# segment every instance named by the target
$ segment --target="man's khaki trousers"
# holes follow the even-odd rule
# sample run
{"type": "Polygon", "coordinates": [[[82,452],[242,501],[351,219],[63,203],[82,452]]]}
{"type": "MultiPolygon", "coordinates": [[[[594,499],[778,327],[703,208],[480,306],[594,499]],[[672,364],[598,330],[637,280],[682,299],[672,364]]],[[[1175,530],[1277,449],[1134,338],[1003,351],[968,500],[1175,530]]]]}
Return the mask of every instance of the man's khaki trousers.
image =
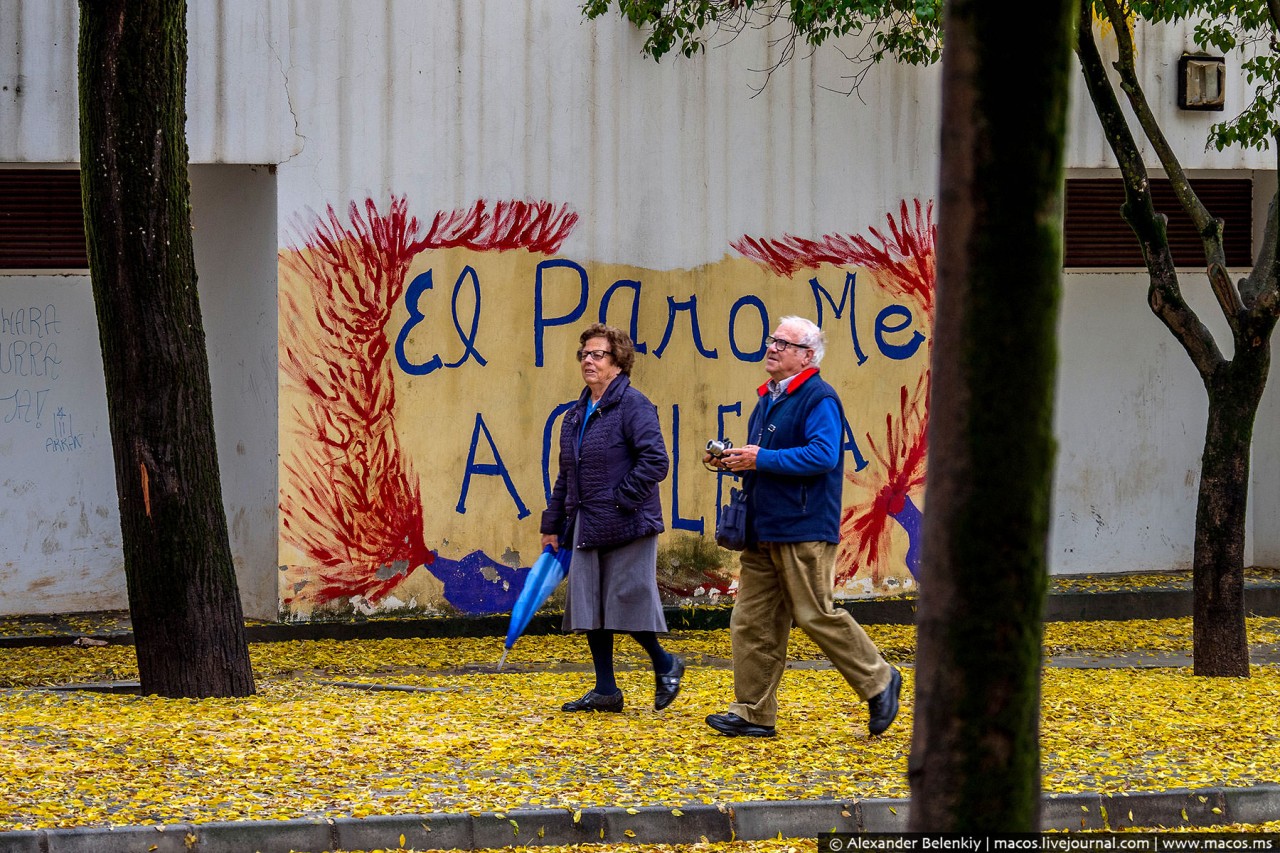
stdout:
{"type": "Polygon", "coordinates": [[[736,701],[727,710],[756,725],[775,726],[777,715],[777,692],[786,663],[788,640],[793,623],[806,633],[864,701],[880,693],[888,686],[892,671],[866,633],[847,611],[832,606],[837,544],[822,542],[761,543],[742,552],[739,587],[731,618],[731,633],[736,701]]]}

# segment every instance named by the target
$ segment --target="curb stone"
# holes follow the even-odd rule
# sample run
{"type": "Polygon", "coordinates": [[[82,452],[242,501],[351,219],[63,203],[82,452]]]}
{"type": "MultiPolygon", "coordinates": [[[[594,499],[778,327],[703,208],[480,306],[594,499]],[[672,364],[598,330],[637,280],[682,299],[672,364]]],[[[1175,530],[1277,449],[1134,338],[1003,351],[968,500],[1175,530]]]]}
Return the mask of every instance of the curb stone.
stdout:
{"type": "Polygon", "coordinates": [[[409,849],[474,849],[472,818],[467,814],[436,814],[424,816],[378,815],[365,818],[338,818],[334,822],[336,836],[332,849],[349,850],[370,850],[403,847],[409,849]]]}
{"type": "MultiPolygon", "coordinates": [[[[477,637],[503,637],[509,624],[506,615],[476,615],[472,616],[428,616],[398,619],[359,619],[337,622],[282,622],[246,625],[246,638],[252,643],[309,640],[345,640],[477,637]]],[[[1045,596],[1044,622],[1073,621],[1116,621],[1186,617],[1192,614],[1194,598],[1190,588],[1084,592],[1055,592],[1045,596]]],[[[837,600],[835,605],[850,612],[863,625],[913,625],[918,601],[913,597],[879,597],[837,600]]],[[[693,607],[664,606],[668,626],[673,631],[722,629],[728,627],[730,608],[724,604],[693,607]]],[[[1254,616],[1280,616],[1280,583],[1246,581],[1244,596],[1246,614],[1254,616]]],[[[58,634],[19,634],[0,636],[0,649],[30,646],[59,646],[71,644],[83,634],[67,626],[58,634]]],[[[560,614],[536,613],[524,634],[560,634],[560,614]]],[[[113,645],[133,645],[134,639],[131,630],[116,629],[91,632],[91,637],[113,645]]]]}
{"type": "MultiPolygon", "coordinates": [[[[506,812],[462,813],[273,821],[236,821],[158,826],[90,827],[0,832],[0,853],[189,853],[292,853],[396,847],[470,850],[509,846],[566,846],[585,843],[690,844],[701,841],[758,840],[773,838],[811,838],[822,832],[905,832],[910,799],[875,798],[856,801],[830,800],[754,801],[723,806],[709,805],[583,808],[576,823],[570,809],[523,809],[506,812]],[[197,840],[188,849],[188,833],[197,840]]],[[[1263,785],[1246,788],[1175,789],[1161,792],[1047,794],[1042,801],[1042,823],[1045,830],[1199,827],[1280,820],[1280,785],[1263,785]]]]}
{"type": "Polygon", "coordinates": [[[1041,825],[1043,830],[1065,831],[1100,830],[1104,828],[1104,821],[1102,813],[1102,797],[1096,793],[1069,793],[1067,794],[1049,794],[1042,798],[1041,813],[1041,825]]]}
{"type": "MultiPolygon", "coordinates": [[[[154,853],[190,853],[186,843],[187,836],[197,828],[191,824],[138,827],[134,826],[101,828],[90,827],[44,830],[43,846],[37,841],[37,846],[28,849],[51,853],[102,853],[107,850],[116,853],[145,853],[154,849],[154,853]]],[[[4,844],[0,839],[0,851],[4,844]]]]}

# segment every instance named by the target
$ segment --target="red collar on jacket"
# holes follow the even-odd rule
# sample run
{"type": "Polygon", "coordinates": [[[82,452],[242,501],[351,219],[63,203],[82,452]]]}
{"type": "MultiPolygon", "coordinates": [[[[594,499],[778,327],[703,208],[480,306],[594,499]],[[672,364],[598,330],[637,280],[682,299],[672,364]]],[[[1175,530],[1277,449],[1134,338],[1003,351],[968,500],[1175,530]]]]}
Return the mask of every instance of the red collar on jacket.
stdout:
{"type": "MultiPolygon", "coordinates": [[[[789,394],[796,390],[805,382],[813,376],[819,374],[819,368],[813,367],[805,370],[796,375],[790,382],[785,389],[785,393],[789,394]]],[[[768,385],[768,381],[757,388],[758,396],[763,396],[769,392],[768,385]]]]}

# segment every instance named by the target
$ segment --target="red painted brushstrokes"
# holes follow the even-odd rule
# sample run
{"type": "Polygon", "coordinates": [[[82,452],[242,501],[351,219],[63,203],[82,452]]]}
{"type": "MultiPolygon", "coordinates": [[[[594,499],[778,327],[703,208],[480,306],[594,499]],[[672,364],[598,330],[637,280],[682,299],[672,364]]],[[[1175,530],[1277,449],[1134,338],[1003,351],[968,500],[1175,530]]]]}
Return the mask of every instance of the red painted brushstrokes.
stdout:
{"type": "Polygon", "coordinates": [[[901,204],[898,220],[887,214],[888,236],[874,228],[869,229],[872,239],[859,235],[828,234],[816,240],[789,235],[776,239],[745,237],[731,244],[737,251],[781,276],[791,276],[798,270],[826,264],[841,266],[860,266],[878,273],[877,282],[894,296],[911,298],[932,318],[934,297],[936,226],[932,221],[933,203],[924,204],[918,198],[913,202],[914,216],[905,199],[901,204]]]}
{"type": "Polygon", "coordinates": [[[907,496],[925,484],[927,445],[927,402],[930,374],[926,370],[909,396],[907,385],[900,388],[899,413],[887,413],[885,420],[885,442],[882,448],[867,434],[869,449],[879,465],[845,475],[851,482],[873,495],[870,501],[845,507],[841,520],[841,549],[837,561],[837,584],[852,578],[861,566],[869,567],[873,583],[879,583],[882,564],[890,549],[894,517],[902,510],[907,496]]]}
{"type": "Polygon", "coordinates": [[[395,387],[385,329],[393,306],[402,297],[409,265],[416,253],[435,248],[463,247],[479,251],[518,249],[547,253],[556,251],[577,222],[577,214],[546,202],[478,201],[470,208],[436,213],[424,235],[419,220],[408,215],[406,199],[393,196],[389,211],[383,215],[371,199],[349,205],[345,224],[331,205],[325,214],[294,224],[302,238],[300,248],[280,253],[280,269],[310,284],[309,293],[294,295],[286,288],[281,292],[281,372],[306,400],[294,411],[298,450],[284,461],[281,508],[283,537],[314,565],[301,567],[294,593],[282,596],[286,605],[301,597],[318,604],[359,595],[376,602],[417,567],[434,561],[424,537],[420,483],[394,429],[395,387]]]}
{"type": "Polygon", "coordinates": [[[481,199],[470,208],[436,213],[423,239],[412,245],[414,252],[430,249],[462,247],[478,251],[522,249],[547,254],[557,252],[580,218],[565,205],[557,206],[548,202],[502,201],[491,203],[481,199]]]}

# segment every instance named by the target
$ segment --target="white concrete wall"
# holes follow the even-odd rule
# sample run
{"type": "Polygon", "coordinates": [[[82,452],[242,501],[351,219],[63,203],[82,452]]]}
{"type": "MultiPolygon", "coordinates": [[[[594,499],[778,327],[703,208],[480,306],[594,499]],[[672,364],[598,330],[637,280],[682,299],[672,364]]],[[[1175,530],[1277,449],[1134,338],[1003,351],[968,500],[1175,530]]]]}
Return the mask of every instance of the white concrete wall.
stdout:
{"type": "MultiPolygon", "coordinates": [[[[1264,394],[1255,424],[1252,464],[1253,481],[1250,498],[1251,504],[1253,548],[1252,562],[1262,566],[1280,567],[1280,378],[1276,378],[1280,370],[1275,357],[1280,351],[1277,335],[1273,332],[1272,343],[1273,362],[1267,390],[1264,394]]],[[[1273,171],[1254,173],[1256,245],[1260,242],[1270,201],[1276,197],[1277,173],[1273,171]]]]}
{"type": "Polygon", "coordinates": [[[275,222],[276,209],[274,168],[209,164],[191,167],[196,266],[209,355],[217,445],[224,501],[237,578],[246,615],[256,618],[275,619],[278,607],[275,562],[277,550],[278,461],[277,408],[277,327],[275,222]]]}
{"type": "MultiPolygon", "coordinates": [[[[904,198],[933,196],[942,134],[935,126],[937,69],[876,68],[858,97],[840,94],[847,65],[830,49],[781,68],[753,98],[775,56],[765,34],[749,34],[694,61],[668,59],[658,66],[640,55],[641,36],[621,20],[583,23],[576,4],[549,0],[420,0],[365,4],[326,0],[214,0],[190,4],[189,134],[194,163],[279,163],[278,175],[242,166],[192,170],[197,258],[213,367],[218,440],[235,555],[249,613],[274,614],[276,505],[275,246],[293,241],[292,219],[325,205],[405,193],[414,213],[468,206],[478,198],[526,198],[568,203],[585,216],[562,252],[581,261],[616,262],[654,269],[692,269],[730,254],[729,241],[745,235],[849,233],[877,223],[904,198]]],[[[1060,442],[1051,563],[1057,573],[1182,567],[1190,561],[1196,475],[1204,426],[1204,393],[1188,359],[1145,305],[1145,275],[1090,273],[1065,276],[1058,423],[1060,442]]],[[[45,612],[124,606],[116,506],[96,327],[84,276],[8,276],[0,279],[0,307],[9,312],[52,306],[60,325],[49,337],[5,336],[2,344],[57,343],[58,367],[38,375],[0,372],[0,532],[0,612],[45,612]],[[76,447],[55,453],[62,428],[79,437],[76,447]],[[23,391],[44,409],[19,406],[23,391]]],[[[0,31],[14,46],[0,51],[0,163],[74,163],[77,159],[75,67],[76,14],[74,0],[6,0],[0,4],[0,31]]],[[[1274,187],[1274,153],[1203,151],[1204,131],[1223,115],[1176,111],[1175,59],[1188,45],[1185,27],[1140,36],[1142,73],[1159,82],[1154,104],[1190,169],[1253,170],[1261,194],[1274,187]]],[[[1251,553],[1258,563],[1280,564],[1280,398],[1273,378],[1256,429],[1251,553]]],[[[1068,160],[1073,167],[1108,168],[1113,162],[1077,83],[1068,160]]],[[[1201,277],[1188,274],[1186,289],[1207,320],[1221,324],[1201,277]]],[[[1228,110],[1242,106],[1246,88],[1231,76],[1228,110]]]]}
{"type": "MultiPolygon", "coordinates": [[[[1190,568],[1199,467],[1207,409],[1206,394],[1186,353],[1146,305],[1147,275],[1071,273],[1065,275],[1059,336],[1060,356],[1055,427],[1058,440],[1050,566],[1054,573],[1167,570],[1190,568]]],[[[1183,277],[1188,298],[1211,327],[1224,326],[1206,286],[1190,275],[1183,277]]]]}
{"type": "Polygon", "coordinates": [[[111,443],[98,334],[91,289],[87,276],[0,276],[0,501],[0,613],[49,613],[122,608],[127,606],[111,443]]]}
{"type": "MultiPolygon", "coordinates": [[[[289,68],[286,33],[293,12],[286,0],[201,0],[188,4],[189,66],[187,85],[188,138],[191,162],[276,163],[288,158],[303,144],[295,135],[286,82],[289,68]]],[[[79,162],[77,66],[78,16],[75,0],[2,0],[0,12],[0,162],[79,162]]]]}
{"type": "MultiPolygon", "coordinates": [[[[0,276],[0,545],[0,614],[71,612],[127,608],[114,470],[98,330],[89,277],[82,275],[0,276]]],[[[209,355],[219,458],[233,557],[247,616],[273,619],[277,611],[275,558],[277,520],[275,178],[267,167],[196,166],[191,173],[196,262],[209,355]]]]}

